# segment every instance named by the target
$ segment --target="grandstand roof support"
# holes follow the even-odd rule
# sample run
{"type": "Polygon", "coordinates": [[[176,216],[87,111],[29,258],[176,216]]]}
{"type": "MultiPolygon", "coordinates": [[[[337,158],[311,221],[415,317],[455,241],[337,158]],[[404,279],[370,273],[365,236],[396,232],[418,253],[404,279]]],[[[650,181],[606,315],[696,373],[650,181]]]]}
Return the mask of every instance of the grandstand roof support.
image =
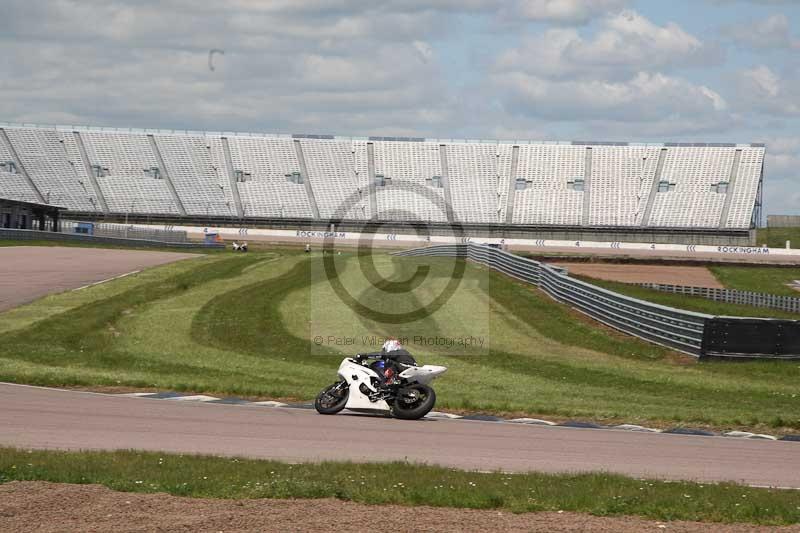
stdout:
{"type": "Polygon", "coordinates": [[[439,148],[440,161],[442,176],[441,174],[443,188],[446,214],[447,221],[451,223],[454,222],[454,216],[451,192],[449,178],[449,170],[447,156],[446,145],[440,143],[439,148]]]}
{"type": "Polygon", "coordinates": [[[27,182],[34,192],[39,202],[43,204],[47,204],[44,197],[39,189],[28,173],[21,161],[15,148],[11,142],[4,128],[0,128],[0,138],[6,145],[9,152],[14,160],[14,163],[16,167],[27,182]]]}
{"type": "Polygon", "coordinates": [[[300,173],[308,198],[314,219],[318,220],[321,218],[312,185],[308,175],[306,163],[301,144],[299,139],[294,139],[294,146],[296,155],[300,168],[300,173]]]}
{"type": "Polygon", "coordinates": [[[367,146],[367,157],[368,179],[369,179],[368,188],[370,207],[372,213],[372,217],[377,220],[378,215],[375,180],[376,173],[375,172],[374,143],[368,141],[367,146]]]}
{"type": "Polygon", "coordinates": [[[662,148],[659,152],[658,160],[654,176],[641,224],[642,227],[648,226],[658,190],[659,184],[661,177],[667,152],[667,148],[662,148]]]}
{"type": "Polygon", "coordinates": [[[245,214],[233,166],[233,163],[229,143],[227,137],[221,137],[222,144],[225,162],[225,170],[228,176],[231,191],[233,196],[238,218],[244,218],[245,214]]]}
{"type": "Polygon", "coordinates": [[[154,154],[158,163],[161,175],[168,187],[175,203],[181,216],[186,216],[187,214],[186,210],[169,175],[168,169],[167,169],[153,134],[148,134],[147,136],[154,154]]]}
{"type": "Polygon", "coordinates": [[[508,181],[508,191],[506,199],[505,224],[511,224],[513,220],[513,215],[515,199],[516,183],[516,179],[519,157],[519,145],[512,146],[512,153],[509,178],[508,181]]]}
{"type": "Polygon", "coordinates": [[[82,137],[78,131],[72,131],[73,135],[79,150],[83,167],[96,196],[104,213],[108,214],[109,210],[105,196],[101,188],[91,167],[91,165],[82,137]]]}
{"type": "Polygon", "coordinates": [[[592,147],[586,147],[584,158],[584,175],[583,194],[581,225],[585,226],[590,226],[591,202],[591,193],[592,185],[591,181],[592,169],[592,147]]]}
{"type": "Polygon", "coordinates": [[[719,222],[719,228],[725,228],[728,224],[728,217],[734,194],[740,161],[742,153],[742,149],[737,149],[734,155],[734,159],[730,170],[728,184],[726,191],[726,195],[723,208],[719,222]]]}

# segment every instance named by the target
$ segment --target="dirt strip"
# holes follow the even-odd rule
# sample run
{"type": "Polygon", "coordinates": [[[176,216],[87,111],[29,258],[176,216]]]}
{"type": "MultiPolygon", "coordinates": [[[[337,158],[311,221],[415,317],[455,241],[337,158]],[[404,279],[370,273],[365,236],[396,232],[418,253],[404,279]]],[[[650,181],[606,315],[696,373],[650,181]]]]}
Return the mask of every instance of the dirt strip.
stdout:
{"type": "Polygon", "coordinates": [[[571,274],[582,275],[603,280],[630,283],[654,283],[713,288],[725,288],[706,267],[659,265],[591,263],[571,263],[557,262],[552,264],[566,268],[571,274]]]}
{"type": "MultiPolygon", "coordinates": [[[[393,505],[372,506],[329,499],[303,500],[271,500],[267,499],[233,500],[189,498],[160,494],[144,494],[116,492],[100,485],[75,485],[40,482],[12,482],[0,486],[0,530],[20,532],[119,532],[166,531],[220,532],[368,530],[377,532],[462,531],[597,531],[618,532],[661,531],[688,532],[716,530],[730,532],[760,531],[766,529],[750,525],[728,525],[693,522],[657,522],[634,517],[598,517],[586,514],[552,512],[513,514],[505,511],[440,508],[422,506],[411,508],[393,505]]],[[[800,531],[800,525],[775,530],[800,531]]]]}

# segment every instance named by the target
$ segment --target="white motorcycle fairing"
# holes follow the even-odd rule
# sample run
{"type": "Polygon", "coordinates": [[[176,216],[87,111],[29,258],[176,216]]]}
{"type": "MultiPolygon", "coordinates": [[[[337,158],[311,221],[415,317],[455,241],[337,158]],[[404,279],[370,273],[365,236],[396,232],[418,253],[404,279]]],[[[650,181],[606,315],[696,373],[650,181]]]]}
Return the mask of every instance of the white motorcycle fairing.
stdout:
{"type": "Polygon", "coordinates": [[[416,366],[408,368],[399,374],[399,376],[406,379],[410,382],[414,382],[423,384],[427,384],[447,370],[447,367],[434,365],[424,365],[422,366],[416,366]]]}
{"type": "Polygon", "coordinates": [[[371,369],[355,362],[352,358],[345,358],[340,365],[338,372],[339,377],[348,383],[349,389],[348,399],[344,409],[390,412],[390,407],[385,400],[380,400],[373,402],[360,390],[363,383],[371,392],[377,391],[372,384],[373,378],[379,379],[377,373],[371,369]]]}

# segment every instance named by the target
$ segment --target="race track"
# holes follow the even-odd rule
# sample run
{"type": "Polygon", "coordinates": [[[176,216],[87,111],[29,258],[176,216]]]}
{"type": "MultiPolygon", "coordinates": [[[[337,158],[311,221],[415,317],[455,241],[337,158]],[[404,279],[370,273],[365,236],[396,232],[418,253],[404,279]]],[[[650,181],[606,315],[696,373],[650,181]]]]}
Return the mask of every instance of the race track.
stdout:
{"type": "Polygon", "coordinates": [[[198,254],[141,250],[129,250],[71,247],[12,246],[14,247],[0,247],[0,312],[19,306],[51,293],[78,288],[143,269],[184,259],[198,257],[198,254]]]}
{"type": "Polygon", "coordinates": [[[0,384],[0,446],[47,449],[133,449],[274,459],[295,462],[327,460],[376,461],[403,460],[475,470],[567,472],[606,471],[638,477],[693,480],[704,482],[735,481],[750,485],[800,488],[800,443],[666,434],[655,434],[454,420],[405,421],[354,415],[321,416],[310,410],[145,399],[6,384],[0,384]]]}

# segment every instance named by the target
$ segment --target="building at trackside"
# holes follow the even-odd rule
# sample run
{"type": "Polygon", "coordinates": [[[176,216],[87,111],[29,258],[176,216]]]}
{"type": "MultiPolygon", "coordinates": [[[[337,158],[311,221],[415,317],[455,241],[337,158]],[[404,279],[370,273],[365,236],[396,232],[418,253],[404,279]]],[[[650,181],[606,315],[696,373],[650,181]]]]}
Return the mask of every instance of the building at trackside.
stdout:
{"type": "Polygon", "coordinates": [[[0,124],[0,196],[25,202],[64,205],[67,217],[189,225],[240,226],[321,231],[362,229],[372,225],[391,232],[416,231],[422,226],[432,234],[450,232],[455,224],[469,235],[514,238],[753,245],[753,228],[760,219],[765,148],[763,144],[488,141],[389,137],[344,137],[321,135],[280,135],[0,124]]]}

